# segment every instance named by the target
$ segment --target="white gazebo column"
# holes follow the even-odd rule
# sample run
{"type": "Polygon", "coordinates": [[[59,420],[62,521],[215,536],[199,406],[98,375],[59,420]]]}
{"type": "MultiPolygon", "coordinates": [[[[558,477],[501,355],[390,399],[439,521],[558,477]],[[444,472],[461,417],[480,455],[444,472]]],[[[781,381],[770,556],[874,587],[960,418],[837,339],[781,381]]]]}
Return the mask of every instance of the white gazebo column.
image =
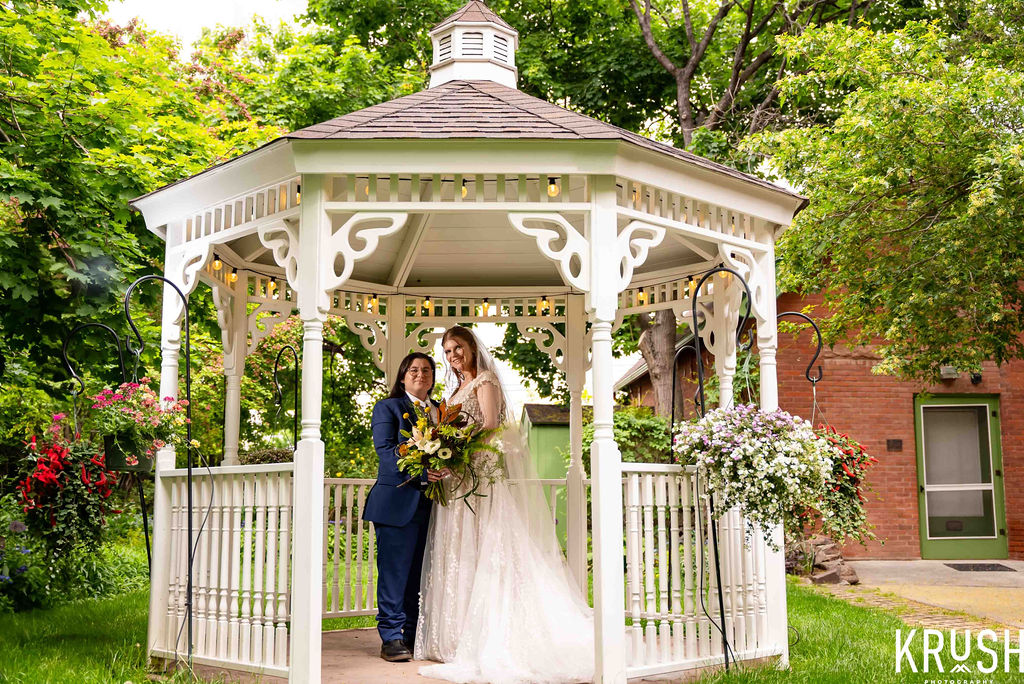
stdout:
{"type": "MultiPolygon", "coordinates": [[[[161,481],[161,474],[175,468],[176,455],[173,440],[157,451],[155,463],[152,527],[152,552],[150,573],[151,583],[149,602],[147,643],[147,655],[166,643],[165,633],[168,623],[169,582],[171,543],[171,509],[169,493],[161,481]]],[[[179,363],[181,340],[181,320],[184,314],[178,294],[169,285],[164,285],[163,291],[161,326],[161,347],[162,357],[159,396],[177,398],[179,390],[179,363]]],[[[171,257],[171,250],[177,244],[175,239],[180,233],[180,226],[172,225],[168,227],[165,263],[165,276],[174,279],[169,274],[173,273],[180,262],[180,257],[171,257]]]]}
{"type": "Polygon", "coordinates": [[[298,266],[295,277],[298,282],[290,283],[298,293],[299,310],[303,325],[301,396],[301,432],[294,459],[294,522],[290,649],[290,681],[294,683],[319,682],[321,677],[321,623],[322,619],[321,590],[324,478],[324,445],[320,437],[323,363],[322,356],[323,326],[326,319],[321,274],[321,251],[330,231],[330,221],[324,210],[325,191],[323,176],[306,174],[302,179],[302,200],[298,242],[298,266]]]}
{"type": "Polygon", "coordinates": [[[595,683],[600,684],[622,684],[626,683],[623,524],[621,457],[613,432],[613,382],[612,328],[616,315],[621,258],[616,247],[618,234],[615,178],[606,176],[593,177],[593,202],[589,225],[590,294],[589,307],[592,318],[592,371],[594,402],[594,436],[591,448],[593,537],[594,553],[595,683]]]}
{"type": "Polygon", "coordinates": [[[241,383],[245,368],[247,326],[248,272],[244,271],[237,274],[239,279],[230,287],[230,299],[224,302],[221,293],[215,293],[222,333],[223,351],[223,365],[225,378],[224,429],[224,454],[223,465],[237,465],[239,448],[241,383]]]}
{"type": "Polygon", "coordinates": [[[586,315],[584,295],[568,295],[566,311],[566,378],[570,396],[570,462],[567,473],[567,495],[566,504],[567,526],[566,548],[568,564],[584,596],[588,589],[588,577],[586,561],[587,541],[587,511],[586,492],[584,482],[586,475],[583,465],[583,428],[582,395],[585,378],[585,365],[586,361],[585,334],[586,315]]]}
{"type": "MultiPolygon", "coordinates": [[[[755,256],[756,277],[761,279],[762,287],[758,288],[762,301],[757,303],[763,317],[757,324],[757,340],[759,357],[761,409],[769,411],[778,409],[778,394],[776,356],[778,343],[777,332],[777,303],[774,243],[768,238],[768,250],[755,256]]],[[[769,547],[765,547],[768,633],[768,647],[781,652],[779,667],[789,667],[789,643],[785,567],[784,536],[782,526],[778,525],[774,529],[765,531],[773,540],[778,550],[774,551],[769,547]]]]}

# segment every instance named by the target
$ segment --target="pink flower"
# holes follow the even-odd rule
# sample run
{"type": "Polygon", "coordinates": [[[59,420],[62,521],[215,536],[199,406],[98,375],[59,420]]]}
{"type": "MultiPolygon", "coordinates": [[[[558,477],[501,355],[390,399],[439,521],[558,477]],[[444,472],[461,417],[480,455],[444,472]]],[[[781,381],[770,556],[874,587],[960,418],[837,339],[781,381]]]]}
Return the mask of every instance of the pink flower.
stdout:
{"type": "Polygon", "coordinates": [[[66,416],[66,414],[62,413],[57,413],[52,416],[53,421],[56,422],[62,421],[66,416]]]}

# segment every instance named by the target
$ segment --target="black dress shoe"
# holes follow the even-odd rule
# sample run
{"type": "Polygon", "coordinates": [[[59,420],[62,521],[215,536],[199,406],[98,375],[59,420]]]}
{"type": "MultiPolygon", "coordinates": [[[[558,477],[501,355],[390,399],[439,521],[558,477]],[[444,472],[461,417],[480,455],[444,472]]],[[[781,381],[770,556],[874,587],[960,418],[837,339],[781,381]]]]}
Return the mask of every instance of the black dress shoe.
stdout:
{"type": "Polygon", "coordinates": [[[413,654],[401,639],[395,639],[382,644],[381,651],[381,658],[390,662],[403,662],[411,660],[413,654]]]}

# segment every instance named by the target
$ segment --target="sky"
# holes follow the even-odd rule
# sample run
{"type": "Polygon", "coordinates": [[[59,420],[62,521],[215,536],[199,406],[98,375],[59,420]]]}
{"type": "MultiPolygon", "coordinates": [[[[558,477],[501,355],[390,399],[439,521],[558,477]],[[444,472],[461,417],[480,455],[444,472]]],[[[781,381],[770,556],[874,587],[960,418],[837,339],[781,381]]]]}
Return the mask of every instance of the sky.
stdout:
{"type": "Polygon", "coordinates": [[[275,26],[281,20],[292,22],[295,16],[304,13],[307,4],[305,0],[122,0],[111,0],[106,16],[121,25],[138,16],[148,29],[179,37],[187,48],[200,36],[203,27],[248,25],[254,15],[258,14],[270,24],[275,26]]]}
{"type": "MultiPolygon", "coordinates": [[[[110,3],[106,16],[116,23],[123,24],[136,17],[140,18],[147,29],[177,36],[186,48],[197,40],[204,27],[248,25],[255,13],[274,26],[280,21],[295,23],[295,17],[305,12],[307,0],[122,0],[110,3]]],[[[499,362],[506,391],[516,416],[520,416],[523,403],[530,402],[547,403],[523,384],[521,377],[503,362],[499,362]]],[[[486,324],[475,328],[489,349],[501,344],[504,329],[500,326],[486,324]]],[[[639,354],[614,360],[613,376],[616,380],[635,364],[639,354]]],[[[587,373],[586,396],[592,396],[591,373],[587,373]]],[[[442,357],[436,352],[439,362],[442,357]]]]}

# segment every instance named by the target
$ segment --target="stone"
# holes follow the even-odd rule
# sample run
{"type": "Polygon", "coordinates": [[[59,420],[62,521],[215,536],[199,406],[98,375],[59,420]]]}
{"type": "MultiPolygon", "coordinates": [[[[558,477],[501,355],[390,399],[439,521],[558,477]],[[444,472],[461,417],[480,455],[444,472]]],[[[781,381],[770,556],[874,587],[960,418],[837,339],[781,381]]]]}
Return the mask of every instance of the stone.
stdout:
{"type": "Polygon", "coordinates": [[[859,577],[853,567],[845,563],[843,563],[840,570],[840,578],[852,585],[855,585],[859,583],[859,577]]]}
{"type": "Polygon", "coordinates": [[[840,581],[840,571],[837,567],[814,574],[811,577],[811,581],[816,584],[838,584],[840,581]]]}

